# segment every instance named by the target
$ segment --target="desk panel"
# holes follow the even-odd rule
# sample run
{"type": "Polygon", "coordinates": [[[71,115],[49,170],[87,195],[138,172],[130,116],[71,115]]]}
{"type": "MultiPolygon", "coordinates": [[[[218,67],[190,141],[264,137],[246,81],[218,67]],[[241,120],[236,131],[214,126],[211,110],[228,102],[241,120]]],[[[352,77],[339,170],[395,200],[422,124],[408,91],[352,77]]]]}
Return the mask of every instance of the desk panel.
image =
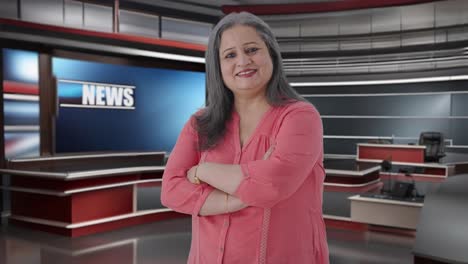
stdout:
{"type": "Polygon", "coordinates": [[[420,212],[422,207],[422,203],[414,203],[390,200],[362,197],[357,195],[349,198],[351,201],[351,219],[357,222],[401,228],[416,229],[419,219],[420,212]]]}
{"type": "Polygon", "coordinates": [[[357,155],[358,160],[375,160],[380,161],[385,160],[389,160],[393,162],[398,161],[403,162],[424,163],[424,156],[425,148],[424,146],[410,145],[381,144],[365,144],[361,143],[357,145],[358,146],[357,155]]]}
{"type": "Polygon", "coordinates": [[[374,163],[357,162],[351,159],[325,159],[324,163],[326,175],[325,182],[325,186],[351,187],[363,187],[372,184],[376,183],[379,179],[379,174],[380,166],[374,163]]]}

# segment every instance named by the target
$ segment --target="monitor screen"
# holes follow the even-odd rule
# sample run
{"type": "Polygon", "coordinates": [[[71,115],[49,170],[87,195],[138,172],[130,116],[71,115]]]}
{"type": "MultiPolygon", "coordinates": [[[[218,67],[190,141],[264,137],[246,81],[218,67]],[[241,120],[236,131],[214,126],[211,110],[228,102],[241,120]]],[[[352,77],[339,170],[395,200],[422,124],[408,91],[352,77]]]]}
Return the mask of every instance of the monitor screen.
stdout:
{"type": "Polygon", "coordinates": [[[53,73],[57,80],[58,102],[58,115],[56,119],[56,136],[55,141],[56,153],[104,151],[171,151],[183,126],[193,113],[205,105],[205,73],[201,72],[125,65],[55,57],[52,60],[53,73]]]}

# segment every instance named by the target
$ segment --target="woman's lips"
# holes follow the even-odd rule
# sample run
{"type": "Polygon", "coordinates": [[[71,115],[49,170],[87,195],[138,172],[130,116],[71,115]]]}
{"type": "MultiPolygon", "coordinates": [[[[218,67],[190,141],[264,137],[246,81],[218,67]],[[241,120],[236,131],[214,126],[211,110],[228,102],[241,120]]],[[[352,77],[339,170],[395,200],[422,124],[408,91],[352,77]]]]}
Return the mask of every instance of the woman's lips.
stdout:
{"type": "Polygon", "coordinates": [[[258,71],[254,69],[247,69],[249,70],[245,70],[240,72],[236,74],[236,76],[246,78],[253,76],[253,75],[258,71]]]}

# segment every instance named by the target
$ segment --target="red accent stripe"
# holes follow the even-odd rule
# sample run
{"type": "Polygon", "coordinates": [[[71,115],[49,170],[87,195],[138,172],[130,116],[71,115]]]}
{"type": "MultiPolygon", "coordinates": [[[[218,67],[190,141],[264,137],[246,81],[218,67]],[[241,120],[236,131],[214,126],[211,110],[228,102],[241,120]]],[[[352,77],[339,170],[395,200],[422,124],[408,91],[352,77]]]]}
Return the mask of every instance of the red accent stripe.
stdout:
{"type": "Polygon", "coordinates": [[[24,94],[31,95],[39,95],[39,89],[38,85],[32,84],[23,83],[11,81],[4,81],[3,84],[4,93],[24,94]]]}
{"type": "MultiPolygon", "coordinates": [[[[326,174],[325,182],[328,183],[346,184],[353,185],[363,184],[371,182],[379,178],[379,173],[380,172],[377,171],[370,173],[363,176],[345,175],[335,175],[331,173],[326,174]]],[[[350,173],[353,171],[349,171],[350,173]]]]}
{"type": "Polygon", "coordinates": [[[130,35],[119,33],[113,33],[101,32],[86,30],[55,26],[41,24],[22,21],[7,19],[0,18],[0,25],[9,25],[32,29],[49,31],[77,35],[96,37],[119,40],[148,44],[162,46],[185,49],[189,50],[202,51],[207,50],[205,45],[189,43],[185,42],[162,39],[157,39],[146,37],[130,35]]]}
{"type": "Polygon", "coordinates": [[[133,199],[133,186],[124,186],[116,188],[99,190],[74,194],[71,198],[71,208],[67,208],[71,211],[71,222],[76,223],[108,217],[116,216],[124,214],[131,213],[133,208],[132,197],[133,199]]]}
{"type": "Polygon", "coordinates": [[[221,9],[226,14],[236,12],[246,11],[258,15],[275,15],[286,14],[309,13],[329,12],[362,9],[385,7],[407,5],[417,4],[431,2],[442,1],[440,0],[387,0],[383,1],[369,0],[344,0],[342,1],[314,3],[283,4],[248,5],[224,5],[221,9]]]}
{"type": "Polygon", "coordinates": [[[71,196],[59,197],[46,195],[11,191],[11,213],[14,215],[37,218],[46,220],[66,222],[71,222],[72,217],[71,206],[71,196]]]}
{"type": "Polygon", "coordinates": [[[367,146],[359,145],[359,154],[358,159],[363,159],[386,160],[390,160],[393,162],[399,161],[400,162],[424,163],[424,149],[420,148],[416,148],[404,147],[399,148],[394,145],[393,146],[382,144],[382,146],[367,146]]]}

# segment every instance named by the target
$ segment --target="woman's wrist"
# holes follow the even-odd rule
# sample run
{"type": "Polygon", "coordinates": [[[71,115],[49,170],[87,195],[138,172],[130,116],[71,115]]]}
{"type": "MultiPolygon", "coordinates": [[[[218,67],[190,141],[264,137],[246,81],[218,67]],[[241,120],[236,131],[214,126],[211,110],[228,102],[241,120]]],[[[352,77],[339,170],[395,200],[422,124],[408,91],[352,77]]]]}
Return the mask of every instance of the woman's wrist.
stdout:
{"type": "Polygon", "coordinates": [[[206,163],[201,163],[203,164],[199,164],[198,167],[196,175],[198,179],[202,182],[204,182],[204,177],[206,170],[206,163]]]}
{"type": "Polygon", "coordinates": [[[193,183],[199,185],[197,184],[201,184],[201,180],[199,178],[197,174],[198,172],[199,165],[195,166],[193,179],[193,183]]]}

